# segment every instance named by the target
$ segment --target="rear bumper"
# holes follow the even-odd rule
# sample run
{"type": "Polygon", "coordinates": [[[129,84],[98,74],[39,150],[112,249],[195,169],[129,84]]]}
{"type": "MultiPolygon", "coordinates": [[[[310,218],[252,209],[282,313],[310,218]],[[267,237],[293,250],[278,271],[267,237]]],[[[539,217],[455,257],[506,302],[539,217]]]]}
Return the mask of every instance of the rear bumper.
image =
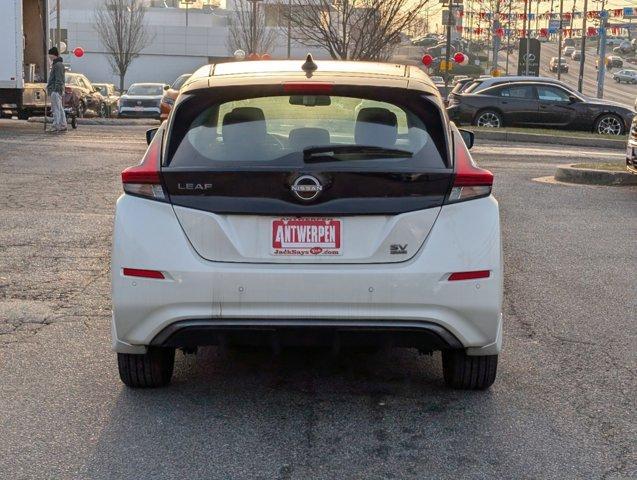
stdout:
{"type": "Polygon", "coordinates": [[[458,339],[443,327],[434,323],[413,321],[356,320],[278,319],[224,319],[186,320],[173,323],[159,332],[151,342],[151,345],[166,347],[195,347],[205,345],[229,345],[233,344],[250,345],[271,345],[275,350],[285,345],[330,346],[337,349],[343,346],[369,346],[386,345],[418,348],[424,350],[459,349],[463,347],[458,339]]]}
{"type": "Polygon", "coordinates": [[[449,118],[457,124],[472,124],[475,114],[475,110],[466,107],[462,107],[459,105],[455,105],[447,108],[447,112],[449,116],[449,118]]]}
{"type": "Polygon", "coordinates": [[[160,118],[160,107],[145,107],[141,110],[137,110],[131,107],[120,107],[118,111],[118,117],[143,118],[160,118]]]}
{"type": "Polygon", "coordinates": [[[499,353],[501,346],[502,267],[498,205],[493,197],[444,206],[421,251],[409,261],[391,264],[249,264],[206,261],[196,253],[186,238],[171,205],[124,195],[118,201],[115,222],[112,260],[113,344],[115,350],[124,353],[143,353],[147,345],[194,342],[205,344],[223,343],[223,335],[228,330],[246,332],[255,337],[265,332],[283,331],[283,338],[292,330],[317,331],[332,338],[350,330],[384,339],[415,332],[436,348],[466,348],[469,354],[485,355],[499,353]],[[447,281],[450,271],[490,270],[491,277],[477,280],[447,281]],[[160,270],[166,278],[162,280],[123,276],[123,267],[160,270]],[[442,337],[438,332],[448,332],[444,343],[429,340],[442,337]]]}

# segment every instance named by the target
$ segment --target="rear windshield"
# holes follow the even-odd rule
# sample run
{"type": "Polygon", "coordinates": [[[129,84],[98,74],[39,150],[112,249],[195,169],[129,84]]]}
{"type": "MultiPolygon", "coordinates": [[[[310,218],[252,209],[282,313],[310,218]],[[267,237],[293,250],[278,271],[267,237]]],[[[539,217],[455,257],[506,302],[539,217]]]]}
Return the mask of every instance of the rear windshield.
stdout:
{"type": "MultiPolygon", "coordinates": [[[[177,115],[174,121],[186,123],[173,130],[170,167],[200,167],[216,169],[250,167],[285,167],[321,164],[321,168],[327,166],[368,170],[384,170],[391,169],[408,171],[446,168],[442,124],[437,108],[432,104],[430,114],[424,118],[395,103],[364,98],[328,95],[279,95],[234,100],[212,104],[189,115],[177,115]],[[182,132],[174,134],[175,129],[182,132]]],[[[429,102],[421,99],[423,105],[429,102]]]]}
{"type": "Polygon", "coordinates": [[[463,93],[470,93],[472,92],[484,82],[480,81],[473,81],[468,87],[463,90],[463,93]]]}
{"type": "Polygon", "coordinates": [[[133,95],[140,95],[157,96],[163,94],[163,85],[149,85],[133,84],[129,89],[126,94],[133,95]]]}

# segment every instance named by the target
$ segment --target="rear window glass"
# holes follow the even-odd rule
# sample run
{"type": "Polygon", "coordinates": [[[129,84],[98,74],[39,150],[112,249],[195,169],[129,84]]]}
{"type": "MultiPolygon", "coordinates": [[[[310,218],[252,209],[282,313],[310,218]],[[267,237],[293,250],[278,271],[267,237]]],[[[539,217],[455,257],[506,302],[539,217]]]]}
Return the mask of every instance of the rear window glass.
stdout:
{"type": "MultiPolygon", "coordinates": [[[[171,167],[190,167],[229,168],[249,166],[260,167],[290,166],[319,163],[359,169],[385,169],[410,170],[426,168],[447,168],[427,124],[414,113],[398,105],[381,101],[341,96],[313,95],[283,95],[235,100],[210,105],[193,117],[175,148],[170,163],[171,167]]],[[[438,121],[436,135],[440,137],[440,121],[438,121]]]]}
{"type": "Polygon", "coordinates": [[[462,91],[465,93],[470,93],[474,91],[474,90],[484,82],[481,81],[473,81],[467,88],[462,91]]]}
{"type": "Polygon", "coordinates": [[[516,86],[510,86],[495,88],[485,90],[480,94],[523,99],[536,99],[533,91],[533,87],[529,86],[522,85],[516,86]]]}
{"type": "Polygon", "coordinates": [[[190,74],[186,74],[177,78],[171,87],[174,90],[179,90],[190,76],[190,74]]]}

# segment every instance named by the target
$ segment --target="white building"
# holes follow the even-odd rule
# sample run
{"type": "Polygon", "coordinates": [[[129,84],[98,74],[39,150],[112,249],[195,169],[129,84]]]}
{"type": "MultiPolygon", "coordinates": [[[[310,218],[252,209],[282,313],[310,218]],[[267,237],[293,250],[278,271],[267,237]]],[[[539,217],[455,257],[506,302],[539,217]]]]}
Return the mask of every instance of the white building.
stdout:
{"type": "MultiPolygon", "coordinates": [[[[130,66],[125,79],[125,88],[136,82],[159,82],[170,83],[181,74],[193,71],[201,65],[230,59],[232,55],[228,46],[228,23],[232,10],[221,8],[164,8],[164,1],[148,0],[149,7],[146,16],[149,31],[153,41],[130,66]]],[[[94,10],[102,4],[102,0],[61,0],[61,19],[62,39],[67,43],[69,52],[80,46],[86,53],[78,59],[70,53],[63,56],[73,71],[84,73],[92,81],[119,84],[119,76],[113,71],[104,48],[94,28],[94,10]]],[[[270,53],[273,58],[287,58],[287,29],[274,27],[277,32],[276,44],[270,53]]],[[[309,51],[317,58],[328,58],[327,52],[320,48],[309,48],[292,42],[291,58],[303,58],[309,51]]],[[[56,28],[56,11],[52,8],[49,26],[56,28]]],[[[174,1],[166,0],[166,5],[174,5],[174,1]]]]}

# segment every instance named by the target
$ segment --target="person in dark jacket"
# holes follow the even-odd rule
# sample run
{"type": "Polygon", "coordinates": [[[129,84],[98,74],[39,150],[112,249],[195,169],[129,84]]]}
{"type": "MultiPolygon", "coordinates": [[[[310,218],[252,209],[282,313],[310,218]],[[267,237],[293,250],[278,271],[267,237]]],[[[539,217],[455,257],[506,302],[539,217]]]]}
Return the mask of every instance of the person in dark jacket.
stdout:
{"type": "Polygon", "coordinates": [[[52,62],[47,87],[47,92],[51,100],[51,107],[53,119],[52,127],[50,131],[55,132],[63,132],[67,130],[67,124],[62,99],[65,87],[65,71],[62,58],[60,56],[57,47],[53,47],[47,51],[52,62]]]}

